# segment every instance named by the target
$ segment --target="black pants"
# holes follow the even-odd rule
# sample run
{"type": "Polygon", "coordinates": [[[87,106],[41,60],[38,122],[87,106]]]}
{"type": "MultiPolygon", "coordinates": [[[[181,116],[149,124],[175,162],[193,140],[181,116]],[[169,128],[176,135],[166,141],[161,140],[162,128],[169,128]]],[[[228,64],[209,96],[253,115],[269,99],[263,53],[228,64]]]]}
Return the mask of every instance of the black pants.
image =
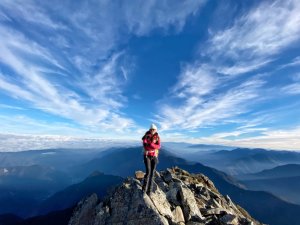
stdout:
{"type": "Polygon", "coordinates": [[[149,193],[153,191],[153,181],[154,181],[156,165],[157,165],[158,161],[157,157],[153,156],[145,156],[144,154],[144,161],[146,169],[146,174],[144,178],[144,182],[143,187],[144,192],[149,193]]]}

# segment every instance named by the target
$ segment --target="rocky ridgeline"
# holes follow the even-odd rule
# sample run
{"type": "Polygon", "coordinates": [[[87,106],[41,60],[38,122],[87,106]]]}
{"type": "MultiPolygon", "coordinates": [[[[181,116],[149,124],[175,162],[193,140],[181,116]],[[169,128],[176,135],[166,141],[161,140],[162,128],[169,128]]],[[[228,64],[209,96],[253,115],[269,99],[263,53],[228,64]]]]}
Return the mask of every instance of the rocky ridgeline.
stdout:
{"type": "Polygon", "coordinates": [[[212,181],[202,174],[190,174],[186,171],[176,167],[156,173],[154,188],[155,192],[148,195],[143,193],[141,181],[144,175],[141,171],[136,172],[135,178],[129,177],[121,185],[117,187],[107,195],[106,199],[100,202],[95,194],[79,202],[68,225],[100,225],[104,224],[117,225],[190,225],[224,225],[235,224],[248,225],[261,224],[255,220],[242,208],[232,202],[229,196],[222,196],[215,187],[212,181]]]}

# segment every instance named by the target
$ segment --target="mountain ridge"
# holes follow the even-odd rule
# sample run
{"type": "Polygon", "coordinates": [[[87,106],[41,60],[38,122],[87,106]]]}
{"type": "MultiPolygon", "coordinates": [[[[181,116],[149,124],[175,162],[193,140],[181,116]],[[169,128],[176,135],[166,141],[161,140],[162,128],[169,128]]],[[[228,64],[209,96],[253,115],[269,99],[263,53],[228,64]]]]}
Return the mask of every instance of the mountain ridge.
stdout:
{"type": "Polygon", "coordinates": [[[229,196],[222,196],[211,181],[204,174],[192,174],[178,167],[174,167],[160,172],[156,172],[154,187],[154,192],[149,195],[143,194],[141,181],[143,178],[143,171],[136,172],[136,177],[127,177],[123,183],[117,187],[106,197],[104,201],[98,201],[97,195],[94,194],[87,198],[79,202],[69,222],[69,225],[81,225],[96,224],[101,225],[108,224],[155,225],[186,225],[200,224],[247,225],[260,225],[261,223],[252,218],[245,210],[232,202],[229,196]]]}
{"type": "MultiPolygon", "coordinates": [[[[264,191],[253,191],[245,189],[230,176],[223,172],[200,163],[188,161],[173,154],[166,150],[162,149],[159,156],[159,162],[157,166],[157,171],[177,166],[192,173],[202,173],[209,177],[213,181],[215,185],[222,194],[231,196],[231,198],[258,219],[264,223],[275,225],[284,225],[297,224],[297,220],[293,215],[300,213],[300,206],[286,202],[272,194],[264,191]],[[284,219],[288,217],[292,217],[287,221],[284,219]]],[[[130,176],[135,171],[140,170],[145,167],[142,158],[142,147],[137,147],[135,148],[126,148],[121,151],[113,152],[93,161],[93,166],[98,165],[89,169],[91,169],[124,177],[130,176]]],[[[82,171],[89,167],[86,163],[85,166],[78,168],[82,171]]]]}

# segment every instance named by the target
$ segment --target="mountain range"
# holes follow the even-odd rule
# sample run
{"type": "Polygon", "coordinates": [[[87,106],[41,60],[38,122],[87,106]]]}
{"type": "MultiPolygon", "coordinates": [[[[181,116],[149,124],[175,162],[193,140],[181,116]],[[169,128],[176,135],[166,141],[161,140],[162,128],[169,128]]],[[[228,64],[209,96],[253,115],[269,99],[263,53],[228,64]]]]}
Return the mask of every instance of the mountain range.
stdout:
{"type": "Polygon", "coordinates": [[[95,171],[83,181],[79,183],[70,186],[63,190],[56,193],[41,203],[39,207],[39,214],[45,214],[54,211],[66,209],[71,207],[77,204],[78,201],[92,193],[96,193],[99,199],[102,199],[106,195],[108,190],[119,184],[123,181],[122,177],[111,175],[106,175],[102,173],[95,171]]]}
{"type": "Polygon", "coordinates": [[[33,165],[28,166],[21,166],[1,168],[0,171],[0,203],[0,213],[7,213],[18,212],[17,215],[23,217],[31,216],[35,214],[33,212],[36,207],[37,208],[40,202],[46,199],[56,192],[66,187],[71,184],[71,179],[69,175],[65,172],[59,171],[52,167],[47,166],[33,165]]]}
{"type": "MultiPolygon", "coordinates": [[[[157,171],[162,170],[173,166],[177,166],[192,173],[203,173],[211,179],[223,195],[228,195],[236,202],[247,210],[252,215],[259,220],[265,223],[276,225],[290,224],[291,221],[288,222],[284,219],[300,212],[300,206],[286,202],[269,193],[262,191],[251,191],[244,188],[244,186],[232,177],[220,171],[204,165],[200,163],[192,162],[178,157],[167,151],[162,150],[159,156],[159,163],[157,166],[157,171]]],[[[142,149],[139,147],[133,148],[115,150],[101,157],[94,159],[80,167],[79,170],[83,170],[86,169],[85,173],[95,170],[98,170],[107,173],[124,177],[130,176],[137,170],[143,170],[144,166],[142,158],[142,149]]],[[[297,220],[292,218],[294,224],[297,224],[297,220]]]]}
{"type": "MultiPolygon", "coordinates": [[[[126,177],[133,175],[134,171],[139,170],[144,170],[142,147],[133,147],[129,148],[112,148],[101,152],[93,151],[77,152],[72,159],[73,153],[64,153],[59,150],[55,151],[50,151],[46,150],[44,155],[42,151],[35,153],[26,152],[28,162],[32,163],[45,162],[49,166],[52,162],[56,165],[63,161],[57,156],[68,155],[71,162],[69,165],[59,166],[54,170],[62,174],[67,173],[67,177],[71,177],[69,187],[63,188],[42,201],[38,202],[34,205],[35,213],[42,214],[55,210],[62,209],[68,207],[72,208],[76,201],[87,195],[99,191],[100,200],[107,190],[107,184],[97,182],[95,177],[108,176],[113,179],[116,184],[126,177]],[[46,158],[40,160],[38,155],[46,158]],[[81,160],[77,157],[84,155],[81,160]],[[89,189],[89,187],[95,187],[96,189],[89,189]],[[60,209],[60,205],[64,205],[60,209]]],[[[178,156],[178,154],[162,149],[159,158],[159,162],[157,168],[158,171],[177,166],[191,173],[203,173],[212,180],[215,185],[223,195],[228,195],[238,204],[244,208],[259,221],[273,225],[297,224],[297,218],[293,216],[300,212],[300,205],[292,204],[264,191],[258,191],[246,190],[248,185],[227,174],[211,167],[202,164],[198,162],[188,160],[178,156]],[[288,222],[285,218],[291,218],[288,222]]],[[[215,151],[208,154],[219,154],[227,155],[224,151],[215,151]]],[[[248,150],[242,150],[241,155],[249,156],[248,150]]],[[[17,214],[16,208],[14,211],[3,211],[2,213],[10,213],[17,214]]],[[[9,157],[5,159],[1,158],[6,162],[12,162],[9,157]]],[[[46,218],[51,218],[51,213],[41,217],[46,218]]],[[[232,154],[232,150],[225,150],[230,154],[232,154]]],[[[65,164],[69,160],[68,158],[64,158],[65,164]]],[[[61,215],[59,211],[53,215],[61,215]]],[[[30,221],[36,221],[34,217],[30,221]]],[[[234,152],[238,154],[237,148],[234,152]]],[[[2,171],[4,174],[4,167],[2,167],[2,171]]],[[[257,150],[263,152],[266,150],[257,150]]],[[[9,167],[5,167],[6,171],[9,167]]],[[[286,160],[285,157],[282,161],[286,160]]]]}
{"type": "Polygon", "coordinates": [[[279,166],[272,169],[264,170],[260,172],[256,173],[249,174],[245,174],[238,177],[243,184],[248,188],[252,190],[262,190],[270,192],[279,197],[291,203],[300,204],[300,197],[299,193],[300,187],[300,164],[286,164],[288,165],[279,166]]]}
{"type": "Polygon", "coordinates": [[[188,160],[202,163],[203,164],[220,170],[225,172],[230,175],[234,176],[238,176],[242,174],[256,173],[266,169],[271,169],[278,166],[289,164],[300,164],[300,152],[290,151],[283,151],[259,149],[237,148],[232,150],[208,151],[199,151],[190,153],[186,152],[182,153],[181,157],[188,160]]]}

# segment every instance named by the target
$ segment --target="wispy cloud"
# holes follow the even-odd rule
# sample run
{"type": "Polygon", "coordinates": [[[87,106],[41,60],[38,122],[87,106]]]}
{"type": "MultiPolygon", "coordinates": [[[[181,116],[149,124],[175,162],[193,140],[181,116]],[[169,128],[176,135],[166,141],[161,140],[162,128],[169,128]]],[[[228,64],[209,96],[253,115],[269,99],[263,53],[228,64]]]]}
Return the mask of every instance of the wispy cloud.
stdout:
{"type": "MultiPolygon", "coordinates": [[[[288,1],[260,2],[252,7],[250,10],[237,18],[227,27],[216,30],[211,29],[207,41],[201,45],[199,59],[195,62],[191,63],[183,69],[176,83],[160,105],[159,114],[155,116],[164,130],[177,129],[187,130],[192,129],[198,129],[205,126],[221,123],[226,123],[231,120],[236,120],[245,113],[251,112],[253,106],[264,100],[274,98],[275,91],[266,85],[267,81],[264,75],[254,74],[256,70],[263,67],[276,59],[279,53],[292,46],[300,38],[300,18],[299,16],[300,6],[295,0],[288,1]],[[226,76],[229,75],[239,75],[249,73],[248,76],[226,76]]],[[[298,90],[298,85],[293,84],[281,90],[289,91],[295,94],[298,90]]],[[[249,125],[245,120],[239,124],[240,127],[249,125]]],[[[297,63],[298,59],[296,57],[292,63],[297,63]]],[[[239,135],[242,131],[236,131],[239,135]]]]}
{"type": "Polygon", "coordinates": [[[290,76],[292,81],[291,83],[282,87],[281,88],[281,92],[288,95],[296,95],[300,94],[300,73],[295,73],[297,74],[293,74],[290,76]]]}
{"type": "MultiPolygon", "coordinates": [[[[292,77],[293,80],[297,82],[298,80],[300,83],[300,73],[296,73],[298,74],[294,74],[292,77]]],[[[300,64],[300,56],[299,58],[299,66],[300,64]]]]}
{"type": "MultiPolygon", "coordinates": [[[[118,127],[121,121],[129,127],[134,125],[134,122],[130,119],[119,115],[115,110],[121,107],[124,100],[120,88],[120,84],[114,75],[117,65],[116,63],[117,57],[115,56],[102,64],[102,67],[96,75],[84,75],[77,85],[82,84],[82,88],[88,96],[95,98],[97,104],[87,104],[89,100],[79,95],[71,86],[71,89],[66,86],[62,86],[63,82],[56,81],[62,77],[49,77],[43,72],[52,70],[48,67],[44,67],[40,65],[41,60],[47,61],[59,68],[63,68],[57,62],[51,51],[43,48],[39,44],[28,39],[18,32],[7,32],[9,29],[0,28],[0,32],[4,38],[0,45],[1,52],[0,57],[2,62],[14,70],[14,74],[1,74],[0,79],[0,86],[3,91],[16,98],[30,102],[32,106],[56,115],[71,119],[81,124],[94,125],[112,122],[116,122],[118,127]],[[27,55],[40,59],[36,63],[32,61],[28,63],[27,55]],[[94,85],[90,86],[91,82],[94,85]]],[[[70,79],[69,74],[65,72],[66,78],[70,79]]]]}
{"type": "Polygon", "coordinates": [[[300,82],[298,83],[296,83],[285,86],[281,88],[281,91],[287,94],[293,95],[297,95],[300,94],[300,82]]]}
{"type": "Polygon", "coordinates": [[[4,104],[0,104],[0,108],[8,109],[19,110],[26,110],[24,108],[10,105],[4,104]]]}
{"type": "Polygon", "coordinates": [[[103,150],[112,147],[136,146],[138,144],[132,140],[116,139],[94,138],[87,138],[56,135],[35,135],[13,134],[0,134],[0,152],[8,152],[6,151],[14,152],[28,150],[54,149],[60,149],[58,148],[69,149],[94,149],[103,150]]]}
{"type": "Polygon", "coordinates": [[[41,7],[35,3],[36,2],[30,0],[25,3],[27,4],[21,4],[25,2],[23,2],[18,0],[16,1],[2,0],[0,6],[4,9],[2,13],[6,15],[7,18],[14,18],[14,20],[23,20],[23,22],[27,21],[25,22],[31,23],[36,25],[49,27],[53,29],[57,29],[59,28],[66,29],[66,27],[61,24],[58,23],[51,19],[51,17],[47,14],[46,10],[41,7]]]}
{"type": "Polygon", "coordinates": [[[239,74],[251,71],[261,67],[271,61],[275,59],[277,53],[288,47],[296,41],[299,40],[300,30],[300,20],[299,16],[300,6],[296,0],[283,1],[279,0],[278,1],[268,2],[262,2],[247,13],[241,16],[233,22],[234,23],[225,30],[217,31],[211,31],[211,37],[208,43],[209,47],[201,54],[206,54],[212,57],[216,64],[220,66],[219,71],[225,74],[239,74]],[[225,62],[231,61],[229,60],[235,61],[234,65],[228,66],[225,62]]]}
{"type": "Polygon", "coordinates": [[[290,62],[280,66],[278,69],[283,69],[289,67],[291,67],[300,66],[300,56],[296,57],[290,62]]]}
{"type": "Polygon", "coordinates": [[[121,59],[126,56],[126,52],[117,50],[119,45],[125,43],[131,35],[145,36],[154,29],[161,29],[168,32],[169,28],[174,28],[177,32],[181,30],[187,17],[196,13],[205,1],[178,1],[170,3],[170,1],[150,1],[146,3],[139,1],[134,4],[128,4],[121,1],[109,2],[105,1],[93,2],[70,2],[44,3],[28,0],[25,4],[21,1],[11,1],[5,0],[0,2],[0,34],[1,38],[0,49],[1,64],[10,69],[1,72],[0,81],[0,89],[9,96],[30,103],[31,107],[59,116],[69,119],[81,125],[88,125],[91,129],[98,128],[103,134],[107,130],[124,131],[138,127],[132,119],[121,111],[127,105],[127,98],[123,95],[123,90],[129,78],[131,69],[121,59]]]}
{"type": "Polygon", "coordinates": [[[295,128],[283,130],[283,129],[278,130],[266,129],[261,129],[261,134],[253,137],[247,138],[226,139],[226,137],[233,136],[238,136],[242,134],[247,134],[247,132],[243,133],[239,132],[227,133],[217,133],[209,137],[204,138],[200,138],[191,140],[192,142],[197,143],[205,143],[218,144],[232,146],[236,146],[252,148],[262,148],[284,150],[300,150],[300,127],[295,128]]]}
{"type": "Polygon", "coordinates": [[[166,100],[168,103],[163,104],[160,110],[161,113],[156,116],[163,130],[174,129],[194,129],[213,124],[221,120],[228,118],[232,118],[240,114],[247,112],[252,100],[258,101],[260,96],[259,91],[265,82],[260,79],[254,78],[247,80],[232,88],[223,89],[226,84],[222,83],[226,80],[207,70],[197,66],[193,67],[189,66],[179,77],[178,82],[172,91],[173,99],[171,100],[166,100]],[[177,103],[170,104],[170,101],[177,103]]]}
{"type": "Polygon", "coordinates": [[[142,1],[136,1],[135,4],[129,4],[126,2],[122,5],[124,8],[124,18],[129,29],[134,33],[138,35],[145,35],[154,28],[167,29],[174,27],[177,32],[181,30],[185,24],[186,18],[188,16],[195,14],[204,3],[206,3],[206,0],[199,0],[177,1],[165,0],[161,1],[151,0],[146,2],[142,1]]]}

